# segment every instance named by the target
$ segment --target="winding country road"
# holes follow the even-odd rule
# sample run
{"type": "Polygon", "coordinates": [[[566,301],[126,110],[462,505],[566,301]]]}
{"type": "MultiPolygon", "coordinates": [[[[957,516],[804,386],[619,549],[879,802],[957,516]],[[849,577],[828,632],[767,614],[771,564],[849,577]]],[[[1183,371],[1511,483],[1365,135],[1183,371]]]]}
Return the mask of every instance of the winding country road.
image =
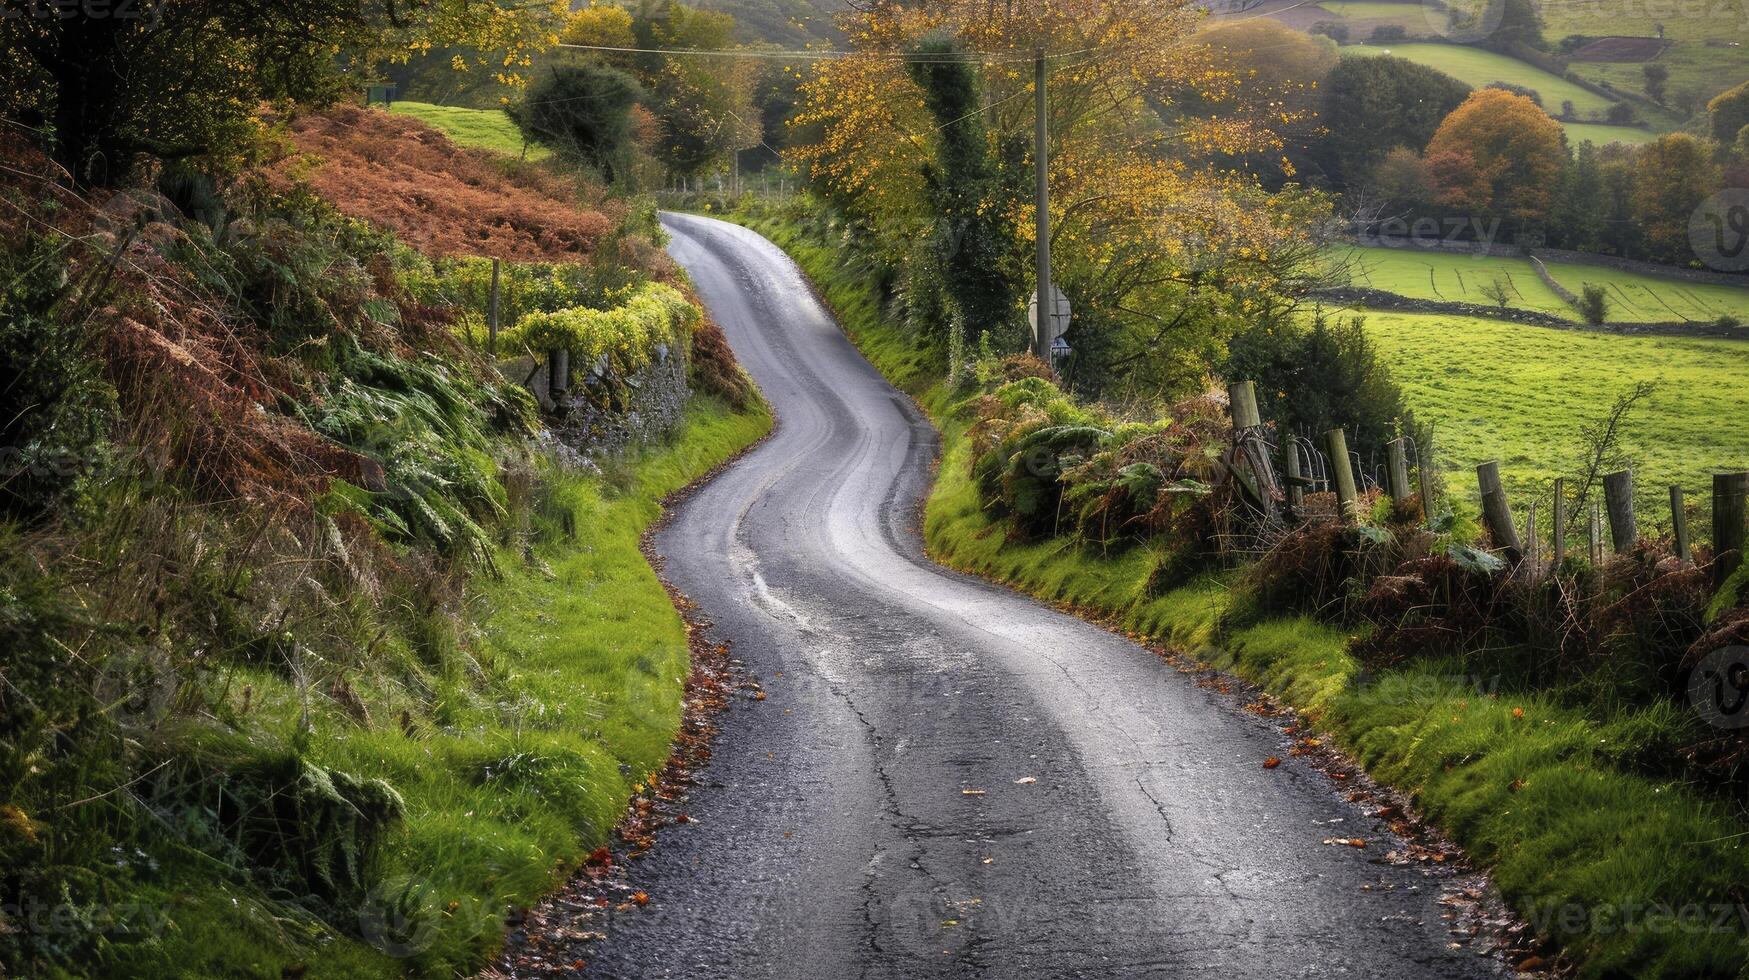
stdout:
{"type": "Polygon", "coordinates": [[[633,872],[652,905],[617,919],[589,969],[610,977],[1344,977],[1387,978],[1495,976],[1497,964],[1451,942],[1438,898],[1450,877],[1380,861],[1391,834],[1296,757],[1266,771],[1262,759],[1288,755],[1280,729],[1238,712],[1139,645],[1008,591],[937,567],[924,555],[915,524],[938,444],[932,426],[855,351],[781,251],[750,231],[711,219],[666,214],[672,249],[782,421],[773,437],[690,498],[657,539],[671,581],[697,603],[765,687],[769,700],[731,711],[690,811],[699,822],[670,829],[633,872]],[[1367,836],[1367,850],[1324,844],[1332,836],[1367,836]]]}

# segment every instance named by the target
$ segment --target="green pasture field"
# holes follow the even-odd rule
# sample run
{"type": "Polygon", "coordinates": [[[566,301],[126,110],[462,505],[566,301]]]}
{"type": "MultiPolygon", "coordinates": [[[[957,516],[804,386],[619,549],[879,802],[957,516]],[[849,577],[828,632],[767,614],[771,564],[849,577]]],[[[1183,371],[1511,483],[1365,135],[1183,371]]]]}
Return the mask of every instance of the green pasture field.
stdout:
{"type": "Polygon", "coordinates": [[[1353,285],[1386,291],[1410,298],[1495,305],[1481,290],[1497,277],[1507,286],[1512,296],[1510,307],[1574,318],[1574,311],[1538,277],[1527,259],[1455,253],[1438,253],[1387,247],[1350,248],[1344,255],[1353,285]]]}
{"type": "Polygon", "coordinates": [[[1607,288],[1610,301],[1609,322],[1671,322],[1685,320],[1711,322],[1727,315],[1749,323],[1749,288],[1694,283],[1583,264],[1547,262],[1546,268],[1564,287],[1578,295],[1584,283],[1602,284],[1607,288]]]}
{"type": "MultiPolygon", "coordinates": [[[[1712,47],[1699,40],[1679,40],[1657,57],[1656,62],[1669,70],[1666,100],[1670,112],[1637,105],[1636,112],[1657,128],[1668,131],[1679,128],[1692,110],[1704,114],[1705,102],[1723,91],[1749,79],[1749,48],[1712,47]]],[[[1595,83],[1608,83],[1619,90],[1645,95],[1645,80],[1642,64],[1573,62],[1569,68],[1582,78],[1595,83]]]]}
{"type": "MultiPolygon", "coordinates": [[[[1404,26],[1411,34],[1424,33],[1429,29],[1429,19],[1424,13],[1425,8],[1418,4],[1391,2],[1387,0],[1326,0],[1318,5],[1322,9],[1343,20],[1362,21],[1372,24],[1391,24],[1404,26]]],[[[1365,39],[1356,34],[1356,40],[1365,39]]]]}
{"type": "Polygon", "coordinates": [[[1450,44],[1426,43],[1387,45],[1352,45],[1342,49],[1346,54],[1361,55],[1390,54],[1433,67],[1478,89],[1498,80],[1538,91],[1546,111],[1556,115],[1565,101],[1572,101],[1580,117],[1601,117],[1613,103],[1566,80],[1511,57],[1483,49],[1450,44]]]}
{"type": "MultiPolygon", "coordinates": [[[[498,152],[520,157],[524,156],[525,145],[521,135],[509,118],[500,110],[443,106],[417,102],[394,102],[390,110],[412,116],[443,132],[459,145],[498,152]]],[[[526,159],[539,160],[551,155],[548,149],[537,144],[527,144],[526,159]]]]}
{"type": "Polygon", "coordinates": [[[1649,527],[1668,516],[1668,485],[1681,483],[1691,500],[1706,501],[1713,471],[1749,469],[1749,420],[1745,420],[1742,378],[1749,374],[1749,344],[1738,340],[1631,336],[1533,326],[1479,318],[1367,311],[1367,330],[1420,421],[1433,424],[1437,458],[1458,492],[1472,497],[1474,465],[1498,458],[1509,492],[1521,507],[1546,496],[1552,478],[1578,476],[1585,450],[1580,428],[1601,416],[1619,395],[1641,380],[1655,383],[1656,390],[1631,413],[1623,429],[1623,447],[1635,463],[1637,491],[1649,527]]]}
{"type": "Polygon", "coordinates": [[[1582,142],[1590,142],[1600,147],[1613,143],[1639,145],[1656,140],[1660,134],[1656,131],[1636,127],[1591,123],[1562,123],[1570,147],[1577,148],[1582,142]]]}

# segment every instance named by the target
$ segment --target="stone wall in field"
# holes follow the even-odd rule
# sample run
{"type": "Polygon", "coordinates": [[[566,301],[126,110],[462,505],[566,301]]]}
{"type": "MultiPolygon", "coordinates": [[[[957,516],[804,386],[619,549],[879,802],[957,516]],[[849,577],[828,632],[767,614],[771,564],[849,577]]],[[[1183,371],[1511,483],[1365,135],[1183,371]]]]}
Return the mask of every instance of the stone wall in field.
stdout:
{"type": "Polygon", "coordinates": [[[1615,256],[1534,246],[1466,241],[1446,241],[1436,238],[1413,239],[1376,235],[1361,234],[1354,237],[1354,244],[1365,247],[1387,248],[1434,253],[1510,257],[1537,257],[1545,261],[1586,265],[1701,284],[1729,286],[1749,290],[1749,275],[1735,274],[1665,265],[1615,256]]]}

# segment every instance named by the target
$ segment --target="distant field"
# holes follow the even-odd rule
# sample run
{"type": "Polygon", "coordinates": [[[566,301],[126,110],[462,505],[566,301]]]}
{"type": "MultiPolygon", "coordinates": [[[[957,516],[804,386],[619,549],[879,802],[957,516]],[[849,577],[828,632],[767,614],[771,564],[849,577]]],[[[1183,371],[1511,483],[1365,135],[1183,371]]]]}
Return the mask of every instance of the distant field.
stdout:
{"type": "Polygon", "coordinates": [[[1552,114],[1558,113],[1564,101],[1572,101],[1580,117],[1601,116],[1612,103],[1608,100],[1554,75],[1511,57],[1482,49],[1449,44],[1411,43],[1391,45],[1351,45],[1342,49],[1345,54],[1364,55],[1391,54],[1438,69],[1476,88],[1498,81],[1526,87],[1539,92],[1544,108],[1552,114]]]}
{"type": "Polygon", "coordinates": [[[1749,342],[1624,336],[1522,325],[1476,318],[1367,312],[1367,327],[1420,419],[1434,424],[1437,453],[1457,492],[1474,497],[1474,464],[1498,457],[1510,492],[1524,502],[1556,476],[1574,476],[1583,450],[1578,428],[1604,412],[1618,394],[1640,379],[1658,383],[1659,389],[1637,409],[1625,428],[1624,446],[1636,460],[1636,482],[1649,520],[1663,519],[1668,485],[1680,482],[1693,500],[1706,501],[1712,470],[1749,468],[1749,422],[1744,421],[1742,377],[1749,376],[1749,342]]]}
{"type": "MultiPolygon", "coordinates": [[[[1326,0],[1317,6],[1344,20],[1364,21],[1374,24],[1394,24],[1403,26],[1413,33],[1424,33],[1430,29],[1429,17],[1420,4],[1387,2],[1383,0],[1326,0]]],[[[1354,40],[1364,40],[1364,36],[1356,35],[1354,40]]]]}
{"type": "Polygon", "coordinates": [[[1570,146],[1576,149],[1580,143],[1588,141],[1600,147],[1615,142],[1636,145],[1650,142],[1658,138],[1659,133],[1636,127],[1589,123],[1562,123],[1570,146]]]}
{"type": "Polygon", "coordinates": [[[1565,287],[1578,294],[1583,283],[1600,283],[1608,288],[1611,303],[1610,322],[1662,322],[1682,320],[1713,321],[1726,314],[1749,323],[1749,288],[1698,284],[1586,265],[1546,262],[1547,270],[1565,287]]]}
{"type": "MultiPolygon", "coordinates": [[[[394,102],[392,112],[410,115],[442,131],[459,145],[499,152],[520,157],[525,149],[522,137],[508,117],[502,111],[491,109],[474,109],[415,102],[394,102]]],[[[527,159],[536,160],[550,156],[550,151],[538,145],[528,145],[527,159]]]]}
{"type": "Polygon", "coordinates": [[[1497,278],[1507,285],[1513,298],[1509,305],[1514,308],[1534,310],[1570,318],[1574,311],[1538,277],[1527,259],[1518,258],[1436,253],[1386,247],[1351,249],[1346,253],[1353,283],[1413,298],[1494,305],[1480,290],[1497,278]]]}

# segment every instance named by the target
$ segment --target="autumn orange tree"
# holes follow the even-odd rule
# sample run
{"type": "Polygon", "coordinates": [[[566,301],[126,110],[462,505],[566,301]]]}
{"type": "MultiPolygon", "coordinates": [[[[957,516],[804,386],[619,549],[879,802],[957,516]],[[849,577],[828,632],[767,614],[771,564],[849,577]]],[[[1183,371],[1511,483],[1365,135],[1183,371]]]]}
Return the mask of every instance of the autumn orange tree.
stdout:
{"type": "Polygon", "coordinates": [[[1440,124],[1425,152],[1442,205],[1502,217],[1518,226],[1547,219],[1568,156],[1562,127],[1529,98],[1499,89],[1485,88],[1475,92],[1440,124]]]}
{"type": "MultiPolygon", "coordinates": [[[[850,221],[898,278],[900,293],[915,309],[938,276],[918,255],[917,242],[931,238],[940,218],[924,177],[940,158],[943,136],[954,121],[938,119],[911,69],[925,36],[951,36],[981,84],[982,139],[994,171],[1030,170],[1033,117],[1033,52],[1043,48],[1049,61],[1050,180],[1055,274],[1077,309],[1071,334],[1082,382],[1130,381],[1149,391],[1176,391],[1203,381],[1209,362],[1239,323],[1280,313],[1312,272],[1316,233],[1328,209],[1325,201],[1292,188],[1270,195],[1233,161],[1283,151],[1280,130],[1301,117],[1279,98],[1247,98],[1246,73],[1224,63],[1195,34],[1205,12],[1187,0],[1058,0],[997,6],[980,0],[945,0],[918,8],[881,0],[848,26],[850,54],[806,68],[792,156],[803,164],[815,190],[850,221]]],[[[1017,250],[1031,251],[1034,223],[1029,181],[998,178],[967,208],[1004,214],[1017,250]]],[[[1025,309],[1019,294],[1007,309],[981,309],[965,329],[1008,349],[1023,347],[1025,309]]]]}

